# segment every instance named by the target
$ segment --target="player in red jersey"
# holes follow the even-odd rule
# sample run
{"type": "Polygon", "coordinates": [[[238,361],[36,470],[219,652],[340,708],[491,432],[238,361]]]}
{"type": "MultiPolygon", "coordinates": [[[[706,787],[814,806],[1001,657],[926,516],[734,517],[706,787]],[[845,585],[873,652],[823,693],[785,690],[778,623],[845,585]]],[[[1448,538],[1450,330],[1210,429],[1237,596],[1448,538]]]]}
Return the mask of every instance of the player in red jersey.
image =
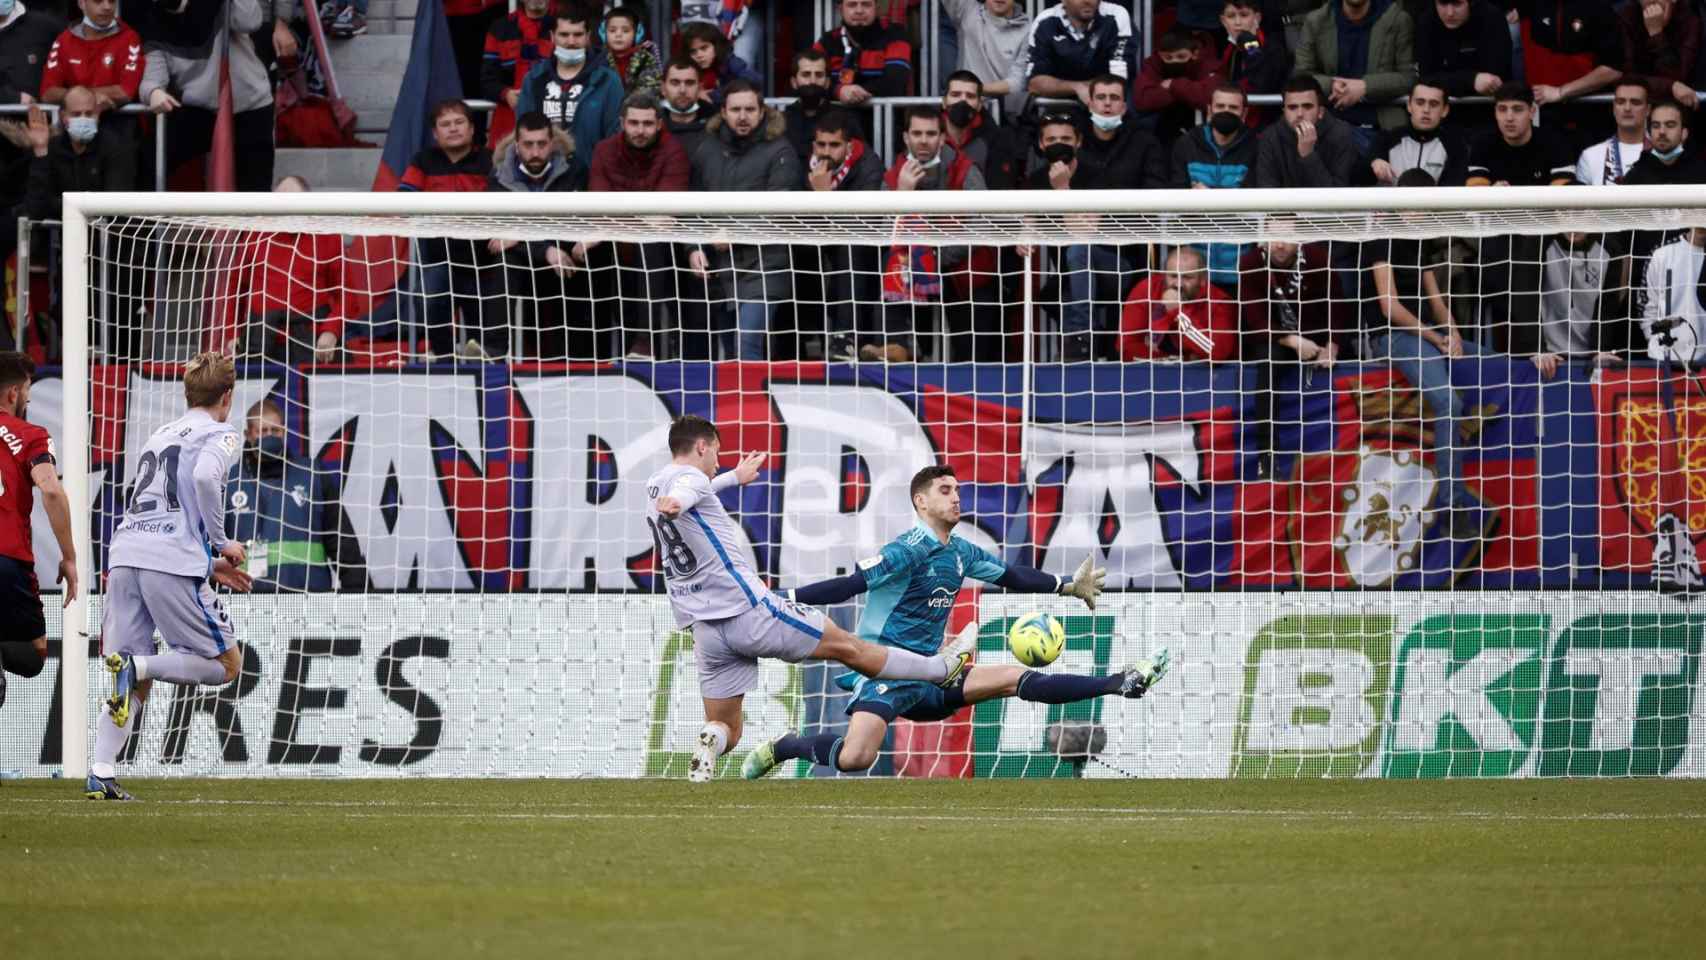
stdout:
{"type": "Polygon", "coordinates": [[[35,364],[22,352],[0,352],[0,667],[0,704],[4,701],[5,671],[27,678],[40,674],[47,650],[46,626],[35,571],[31,524],[35,488],[40,486],[44,506],[61,551],[58,581],[64,584],[63,604],[68,605],[77,593],[78,578],[68,498],[57,476],[53,443],[45,429],[25,421],[35,364]]]}

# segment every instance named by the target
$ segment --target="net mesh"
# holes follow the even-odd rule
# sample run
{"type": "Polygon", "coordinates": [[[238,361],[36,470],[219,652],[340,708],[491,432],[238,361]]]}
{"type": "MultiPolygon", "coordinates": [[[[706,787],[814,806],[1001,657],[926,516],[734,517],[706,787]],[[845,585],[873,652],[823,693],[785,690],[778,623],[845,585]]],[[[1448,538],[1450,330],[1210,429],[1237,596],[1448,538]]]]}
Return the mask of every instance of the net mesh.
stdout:
{"type": "MultiPolygon", "coordinates": [[[[949,632],[975,623],[984,678],[1016,675],[1005,629],[1033,609],[1059,617],[1068,641],[1049,673],[1107,674],[1168,647],[1174,668],[1148,697],[1051,705],[998,696],[927,723],[935,693],[899,705],[875,773],[909,776],[1703,776],[1697,540],[1706,529],[1706,393],[1690,372],[1705,325],[1696,209],[1248,210],[1064,211],[1039,194],[1013,210],[811,211],[629,215],[436,215],[300,215],[108,217],[89,226],[90,358],[61,381],[91,394],[89,423],[49,425],[90,450],[96,565],[125,510],[149,434],[183,412],[181,365],[200,350],[230,350],[239,362],[233,412],[249,441],[227,486],[227,524],[249,550],[256,594],[222,597],[244,649],[244,676],[228,688],[158,692],[128,753],[136,772],[210,775],[681,776],[703,717],[692,634],[675,627],[645,516],[644,479],[670,459],[663,440],[672,417],[696,413],[720,425],[726,468],[747,451],[769,456],[756,480],[721,495],[739,525],[738,552],[778,591],[852,573],[915,523],[907,482],[928,463],[955,467],[964,515],[956,533],[1003,562],[1068,574],[1086,557],[1109,572],[1098,606],[968,584],[957,595],[906,599],[949,610],[949,632]]],[[[730,759],[781,733],[843,731],[851,698],[834,663],[764,661],[745,704],[745,733],[730,759]]],[[[54,759],[32,733],[3,739],[9,765],[45,771],[54,759]]],[[[8,709],[49,724],[50,685],[16,683],[8,709]]],[[[860,600],[828,611],[837,623],[871,632],[886,612],[860,600]]],[[[110,682],[91,660],[89,722],[110,682]]],[[[785,775],[831,775],[799,761],[785,775]]]]}

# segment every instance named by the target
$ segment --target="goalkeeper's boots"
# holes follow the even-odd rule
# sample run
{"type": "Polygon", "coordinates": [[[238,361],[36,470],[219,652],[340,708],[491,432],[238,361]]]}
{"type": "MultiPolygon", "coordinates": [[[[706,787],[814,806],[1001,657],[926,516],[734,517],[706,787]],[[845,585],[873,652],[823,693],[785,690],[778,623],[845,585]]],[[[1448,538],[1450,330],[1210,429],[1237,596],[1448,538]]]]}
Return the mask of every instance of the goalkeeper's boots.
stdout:
{"type": "Polygon", "coordinates": [[[129,654],[115,653],[106,656],[104,661],[107,668],[114,676],[114,694],[108,701],[110,717],[115,726],[124,727],[128,721],[132,712],[139,704],[134,694],[137,684],[136,671],[133,659],[129,654]]]}
{"type": "Polygon", "coordinates": [[[97,800],[131,801],[135,799],[117,782],[116,778],[101,778],[91,774],[86,779],[84,795],[86,799],[97,800]]]}
{"type": "Polygon", "coordinates": [[[709,782],[714,775],[718,754],[715,740],[707,730],[701,733],[693,751],[689,763],[688,782],[699,783],[709,782]]]}
{"type": "Polygon", "coordinates": [[[938,686],[949,689],[963,683],[976,649],[978,628],[977,622],[973,621],[963,628],[951,643],[940,650],[938,655],[946,662],[947,672],[943,679],[937,682],[938,686]]]}
{"type": "Polygon", "coordinates": [[[776,741],[772,740],[761,745],[749,753],[743,762],[741,770],[742,777],[747,780],[756,780],[764,777],[779,765],[775,752],[776,741]]]}
{"type": "Polygon", "coordinates": [[[1170,661],[1169,651],[1164,647],[1152,660],[1141,660],[1124,668],[1121,672],[1122,682],[1118,692],[1123,697],[1130,699],[1142,698],[1166,674],[1170,661]]]}

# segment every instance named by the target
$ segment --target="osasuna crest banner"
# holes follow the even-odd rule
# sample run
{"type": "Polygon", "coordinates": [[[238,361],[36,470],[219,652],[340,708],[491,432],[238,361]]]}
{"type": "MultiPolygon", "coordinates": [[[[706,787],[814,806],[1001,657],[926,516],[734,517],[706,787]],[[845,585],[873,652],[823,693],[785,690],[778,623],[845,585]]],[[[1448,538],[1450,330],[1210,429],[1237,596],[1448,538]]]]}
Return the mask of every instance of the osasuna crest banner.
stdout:
{"type": "MultiPolygon", "coordinates": [[[[1414,389],[1382,365],[1267,372],[1254,365],[879,365],[647,362],[592,366],[474,365],[326,371],[254,366],[240,371],[235,416],[269,398],[285,417],[293,479],[278,493],[307,508],[287,539],[313,541],[291,557],[334,566],[342,590],[648,592],[657,588],[640,481],[668,459],[665,440],[672,417],[697,413],[721,425],[726,467],[743,451],[769,454],[758,482],[722,494],[745,535],[738,548],[771,583],[786,587],[845,572],[913,522],[906,482],[924,464],[949,463],[961,478],[966,537],[1010,559],[1067,571],[1087,555],[1108,568],[1111,588],[1236,589],[1600,586],[1644,583],[1652,554],[1655,449],[1665,432],[1651,370],[1600,378],[1569,367],[1547,381],[1525,359],[1475,358],[1452,365],[1465,412],[1456,423],[1480,537],[1452,539],[1428,412],[1414,389]]],[[[142,444],[184,408],[176,368],[103,366],[93,370],[91,467],[96,559],[122,512],[142,444]]],[[[1681,513],[1698,532],[1706,512],[1685,495],[1706,479],[1683,443],[1681,513]]],[[[58,380],[34,389],[31,417],[60,436],[58,380]]],[[[38,570],[49,585],[58,556],[38,513],[38,570]]],[[[1706,415],[1682,418],[1696,432],[1706,415]]]]}

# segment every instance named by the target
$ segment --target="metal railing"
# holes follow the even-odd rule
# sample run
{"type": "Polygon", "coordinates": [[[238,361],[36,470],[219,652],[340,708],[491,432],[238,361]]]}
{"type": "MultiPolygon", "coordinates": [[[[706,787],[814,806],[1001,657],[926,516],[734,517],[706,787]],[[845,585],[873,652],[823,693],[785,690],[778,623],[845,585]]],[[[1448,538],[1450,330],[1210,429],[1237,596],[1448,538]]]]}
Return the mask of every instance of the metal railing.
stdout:
{"type": "MultiPolygon", "coordinates": [[[[153,115],[158,125],[155,135],[155,191],[165,191],[167,174],[166,165],[166,138],[169,113],[152,113],[144,104],[132,103],[118,108],[117,112],[123,115],[153,115]]],[[[27,115],[31,105],[19,104],[0,104],[0,117],[8,114],[27,115]]],[[[34,105],[51,115],[51,119],[57,124],[60,105],[39,103],[34,105]]]]}

